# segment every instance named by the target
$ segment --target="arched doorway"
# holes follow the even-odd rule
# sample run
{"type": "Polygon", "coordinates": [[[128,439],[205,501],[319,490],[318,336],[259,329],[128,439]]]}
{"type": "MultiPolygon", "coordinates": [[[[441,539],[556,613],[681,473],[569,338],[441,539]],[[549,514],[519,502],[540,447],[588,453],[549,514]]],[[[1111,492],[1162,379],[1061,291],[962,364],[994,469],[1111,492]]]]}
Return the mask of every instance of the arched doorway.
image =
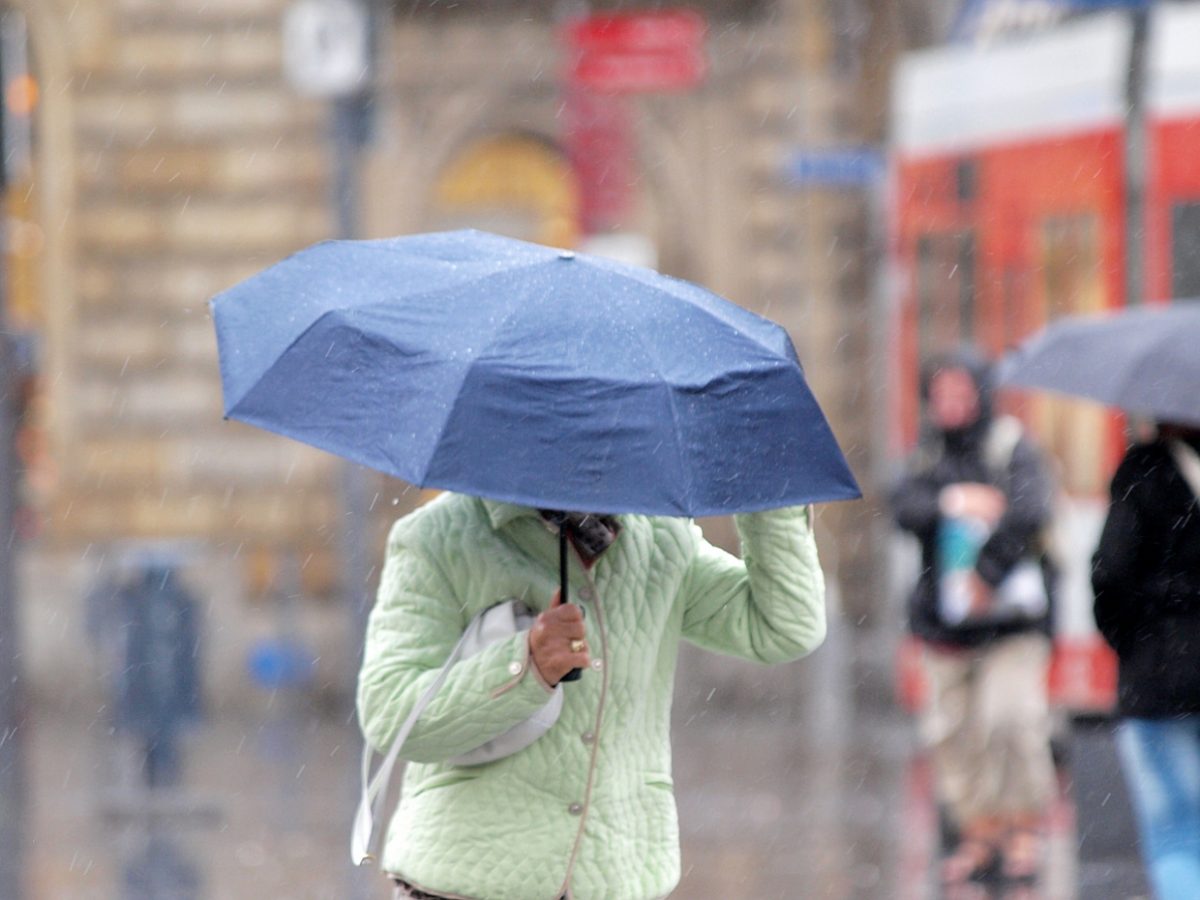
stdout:
{"type": "Polygon", "coordinates": [[[507,133],[488,136],[475,141],[460,152],[444,167],[435,183],[430,208],[432,229],[474,227],[525,240],[561,247],[575,246],[579,236],[578,223],[579,192],[574,173],[566,157],[551,143],[536,136],[518,133],[507,133]]]}

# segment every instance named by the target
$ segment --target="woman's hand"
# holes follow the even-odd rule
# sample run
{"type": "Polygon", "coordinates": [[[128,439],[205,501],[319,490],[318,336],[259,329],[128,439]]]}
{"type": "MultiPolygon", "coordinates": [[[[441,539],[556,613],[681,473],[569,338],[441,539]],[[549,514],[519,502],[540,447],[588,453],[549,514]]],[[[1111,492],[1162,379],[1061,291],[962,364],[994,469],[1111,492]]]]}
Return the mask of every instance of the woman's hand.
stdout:
{"type": "Polygon", "coordinates": [[[971,572],[969,576],[968,589],[970,593],[970,615],[979,616],[986,615],[990,610],[994,597],[993,589],[975,572],[971,572]]]}
{"type": "Polygon", "coordinates": [[[560,592],[556,592],[549,609],[538,616],[531,630],[529,640],[531,656],[539,674],[548,685],[555,686],[570,670],[586,668],[590,665],[590,656],[588,652],[583,612],[579,606],[563,603],[560,592]]]}
{"type": "Polygon", "coordinates": [[[979,483],[956,483],[945,486],[939,494],[939,507],[943,515],[950,517],[967,517],[980,519],[994,528],[1007,509],[1007,500],[1003,492],[993,486],[979,483]]]}

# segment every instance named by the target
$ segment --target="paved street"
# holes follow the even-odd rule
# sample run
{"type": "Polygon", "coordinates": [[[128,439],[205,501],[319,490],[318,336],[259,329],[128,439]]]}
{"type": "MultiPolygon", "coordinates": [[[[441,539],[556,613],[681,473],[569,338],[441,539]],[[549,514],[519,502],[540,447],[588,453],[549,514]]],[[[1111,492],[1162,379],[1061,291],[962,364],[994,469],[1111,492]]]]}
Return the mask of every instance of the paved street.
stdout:
{"type": "MultiPolygon", "coordinates": [[[[30,737],[34,813],[30,852],[36,900],[62,898],[316,900],[385,898],[388,892],[375,875],[352,871],[346,863],[348,823],[355,787],[354,733],[330,711],[303,705],[297,698],[258,696],[256,715],[216,711],[187,741],[187,788],[159,799],[153,812],[141,811],[127,785],[137,782],[136,753],[110,735],[104,713],[89,708],[82,694],[38,707],[30,737]]],[[[813,688],[802,708],[756,709],[734,715],[722,708],[720,687],[682,682],[675,733],[677,786],[684,848],[684,877],[676,896],[690,900],[725,900],[732,897],[890,900],[939,896],[930,879],[937,839],[927,768],[914,752],[910,723],[887,700],[886,663],[877,643],[838,634],[822,654],[793,668],[813,688]]],[[[1055,810],[1049,865],[1041,891],[1023,894],[959,894],[963,898],[998,896],[1067,900],[1076,896],[1075,816],[1065,799],[1055,810]]],[[[1120,866],[1088,869],[1085,900],[1120,900],[1137,895],[1123,889],[1120,866]]]]}

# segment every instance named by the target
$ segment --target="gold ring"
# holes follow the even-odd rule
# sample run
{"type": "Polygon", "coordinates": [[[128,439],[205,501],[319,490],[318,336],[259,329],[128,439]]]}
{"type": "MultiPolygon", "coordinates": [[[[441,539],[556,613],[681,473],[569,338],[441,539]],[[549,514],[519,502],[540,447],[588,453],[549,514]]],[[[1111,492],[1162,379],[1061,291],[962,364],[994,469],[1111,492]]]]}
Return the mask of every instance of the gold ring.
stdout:
{"type": "Polygon", "coordinates": [[[572,639],[569,645],[572,653],[580,653],[584,651],[586,644],[584,640],[578,639],[572,639]]]}

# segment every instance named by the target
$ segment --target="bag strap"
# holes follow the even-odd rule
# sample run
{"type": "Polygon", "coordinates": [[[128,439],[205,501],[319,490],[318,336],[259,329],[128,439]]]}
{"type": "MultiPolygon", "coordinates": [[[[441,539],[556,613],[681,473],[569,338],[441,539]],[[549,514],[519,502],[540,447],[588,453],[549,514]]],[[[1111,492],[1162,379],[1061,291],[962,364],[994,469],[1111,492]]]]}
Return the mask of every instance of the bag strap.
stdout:
{"type": "Polygon", "coordinates": [[[452,667],[460,658],[463,648],[481,626],[486,609],[480,611],[470,622],[434,680],[417,701],[409,715],[398,730],[382,763],[374,776],[370,776],[370,763],[374,754],[369,742],[364,741],[361,768],[362,792],[352,827],[351,844],[351,858],[354,865],[364,865],[376,859],[373,850],[375,824],[379,819],[388,794],[392,774],[403,747],[416,722],[445,682],[452,667]]]}
{"type": "Polygon", "coordinates": [[[984,462],[989,474],[994,478],[998,479],[1005,476],[1012,464],[1016,448],[1023,436],[1024,430],[1019,420],[1012,416],[1004,415],[994,419],[990,425],[984,444],[984,462]]]}
{"type": "Polygon", "coordinates": [[[1200,456],[1190,445],[1180,440],[1170,440],[1167,445],[1180,473],[1191,489],[1198,502],[1200,502],[1200,456]]]}

